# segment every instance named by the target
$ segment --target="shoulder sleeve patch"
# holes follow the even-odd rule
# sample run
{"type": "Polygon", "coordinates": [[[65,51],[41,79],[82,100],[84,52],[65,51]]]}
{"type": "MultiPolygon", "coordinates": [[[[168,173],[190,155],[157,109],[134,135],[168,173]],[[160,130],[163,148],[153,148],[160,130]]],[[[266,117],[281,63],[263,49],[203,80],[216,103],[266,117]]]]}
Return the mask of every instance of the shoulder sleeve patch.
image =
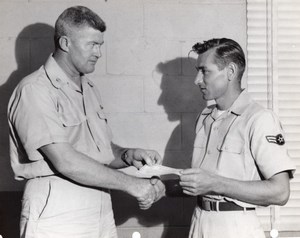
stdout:
{"type": "Polygon", "coordinates": [[[283,134],[279,134],[275,136],[266,136],[267,141],[270,143],[274,143],[279,145],[283,145],[285,144],[285,140],[282,135],[283,134]]]}

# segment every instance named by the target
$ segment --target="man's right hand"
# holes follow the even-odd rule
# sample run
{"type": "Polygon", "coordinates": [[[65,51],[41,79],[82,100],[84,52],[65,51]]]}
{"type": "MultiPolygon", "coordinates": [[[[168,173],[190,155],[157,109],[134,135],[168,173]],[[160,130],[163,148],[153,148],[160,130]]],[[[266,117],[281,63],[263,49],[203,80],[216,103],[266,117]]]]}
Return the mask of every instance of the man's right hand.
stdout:
{"type": "Polygon", "coordinates": [[[165,195],[165,186],[160,179],[155,177],[156,178],[153,178],[145,180],[143,181],[146,181],[146,184],[144,184],[142,189],[138,190],[140,191],[140,193],[137,197],[138,202],[140,209],[145,210],[150,208],[154,202],[158,201],[159,199],[165,195]]]}

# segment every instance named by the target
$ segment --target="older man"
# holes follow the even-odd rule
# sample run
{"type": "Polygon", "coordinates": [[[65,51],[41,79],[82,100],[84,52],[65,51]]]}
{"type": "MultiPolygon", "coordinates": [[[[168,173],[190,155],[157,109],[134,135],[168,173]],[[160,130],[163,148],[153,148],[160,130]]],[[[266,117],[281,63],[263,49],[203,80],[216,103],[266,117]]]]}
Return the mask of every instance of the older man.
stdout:
{"type": "Polygon", "coordinates": [[[112,135],[105,116],[99,94],[94,84],[85,75],[94,71],[97,61],[101,56],[100,48],[104,42],[103,35],[106,28],[104,21],[96,14],[86,7],[77,6],[66,9],[58,18],[55,25],[55,50],[44,66],[21,81],[14,91],[8,106],[8,117],[10,129],[11,157],[11,163],[17,180],[27,180],[22,202],[21,225],[21,237],[28,238],[38,237],[43,238],[49,237],[54,238],[100,238],[117,237],[110,197],[109,189],[115,189],[124,191],[137,198],[141,209],[146,209],[164,193],[164,187],[161,181],[135,178],[115,170],[130,165],[139,167],[144,163],[150,165],[161,162],[161,158],[156,151],[149,150],[122,148],[111,143],[112,135]]]}

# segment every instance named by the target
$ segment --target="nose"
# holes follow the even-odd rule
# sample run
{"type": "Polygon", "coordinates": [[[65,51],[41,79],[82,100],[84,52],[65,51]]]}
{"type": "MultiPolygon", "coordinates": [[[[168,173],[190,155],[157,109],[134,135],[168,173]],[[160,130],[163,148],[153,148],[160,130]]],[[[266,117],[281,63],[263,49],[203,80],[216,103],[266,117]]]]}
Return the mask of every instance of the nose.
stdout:
{"type": "Polygon", "coordinates": [[[201,71],[199,71],[196,77],[194,83],[196,84],[194,85],[198,85],[202,83],[203,83],[203,75],[201,71]]]}
{"type": "Polygon", "coordinates": [[[96,57],[100,58],[102,56],[101,49],[100,50],[101,46],[102,45],[95,45],[94,49],[95,55],[96,57]]]}

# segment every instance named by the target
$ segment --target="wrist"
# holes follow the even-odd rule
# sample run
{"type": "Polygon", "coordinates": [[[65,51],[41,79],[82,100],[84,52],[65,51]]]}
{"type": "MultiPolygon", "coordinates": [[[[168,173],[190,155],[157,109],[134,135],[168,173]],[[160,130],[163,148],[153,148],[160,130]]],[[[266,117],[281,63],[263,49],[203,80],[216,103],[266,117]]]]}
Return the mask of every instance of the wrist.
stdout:
{"type": "Polygon", "coordinates": [[[129,159],[128,153],[129,149],[126,149],[121,155],[121,159],[127,166],[131,166],[131,162],[130,164],[129,159]]]}

